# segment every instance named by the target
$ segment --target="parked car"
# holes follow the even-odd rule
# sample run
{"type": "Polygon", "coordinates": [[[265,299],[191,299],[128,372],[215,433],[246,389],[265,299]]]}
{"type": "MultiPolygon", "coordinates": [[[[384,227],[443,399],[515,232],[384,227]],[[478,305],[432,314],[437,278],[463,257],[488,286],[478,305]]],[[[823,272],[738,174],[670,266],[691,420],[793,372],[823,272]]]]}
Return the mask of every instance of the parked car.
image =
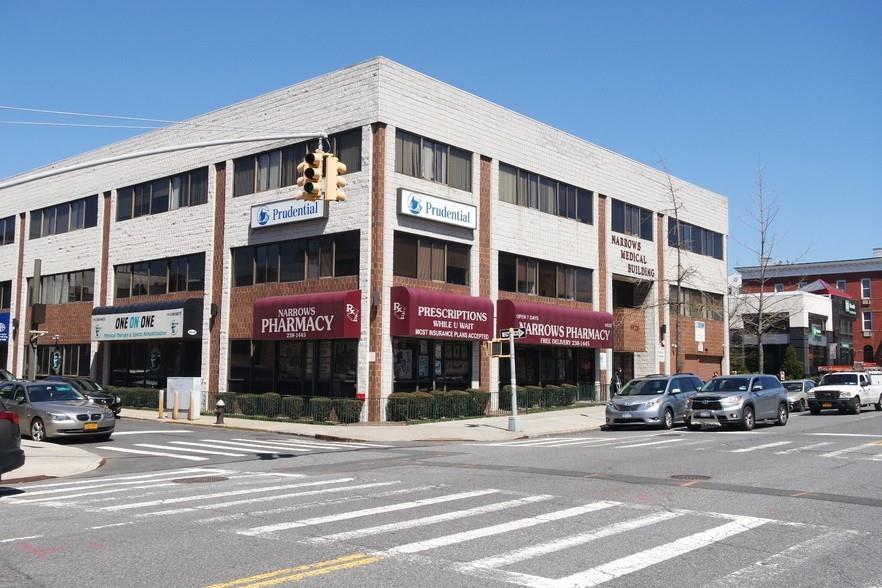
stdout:
{"type": "Polygon", "coordinates": [[[119,396],[107,392],[98,384],[89,378],[82,377],[52,376],[41,381],[54,381],[65,382],[96,404],[108,407],[118,416],[121,410],[122,401],[119,396]]]}
{"type": "Polygon", "coordinates": [[[630,380],[608,403],[606,409],[606,422],[609,427],[615,427],[621,425],[654,425],[669,430],[676,422],[684,420],[686,399],[700,389],[702,384],[699,378],[691,374],[675,374],[673,375],[656,375],[630,380]]]}
{"type": "Polygon", "coordinates": [[[109,439],[115,428],[116,417],[111,410],[91,402],[71,386],[63,382],[43,381],[33,382],[23,381],[0,384],[0,395],[6,402],[6,406],[17,415],[21,434],[26,434],[36,441],[43,441],[55,437],[91,436],[101,440],[109,439]]]}
{"type": "Polygon", "coordinates": [[[878,410],[882,410],[882,374],[850,371],[852,372],[836,372],[825,374],[817,386],[808,393],[809,410],[814,415],[820,414],[822,409],[836,408],[842,413],[852,412],[859,415],[863,406],[873,406],[878,410]]]}
{"type": "Polygon", "coordinates": [[[752,430],[757,421],[772,421],[781,426],[786,425],[789,418],[789,409],[786,391],[777,377],[763,374],[746,374],[715,377],[705,384],[701,391],[686,401],[686,421],[688,429],[697,430],[706,424],[719,426],[730,425],[738,425],[744,430],[752,430]]]}
{"type": "Polygon", "coordinates": [[[4,474],[20,467],[24,464],[25,458],[24,453],[20,445],[20,431],[18,414],[8,408],[5,401],[0,397],[0,478],[4,474]]]}
{"type": "Polygon", "coordinates": [[[782,382],[787,394],[787,398],[789,405],[791,411],[802,412],[806,410],[808,406],[808,391],[815,387],[815,381],[808,379],[802,380],[790,380],[782,382]]]}

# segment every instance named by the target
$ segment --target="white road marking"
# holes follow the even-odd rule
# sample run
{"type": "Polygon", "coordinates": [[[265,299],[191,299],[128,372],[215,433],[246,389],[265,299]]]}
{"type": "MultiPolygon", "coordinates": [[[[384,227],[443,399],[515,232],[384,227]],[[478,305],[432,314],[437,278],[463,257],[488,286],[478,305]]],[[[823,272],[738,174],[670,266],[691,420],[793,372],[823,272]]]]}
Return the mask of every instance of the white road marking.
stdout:
{"type": "Polygon", "coordinates": [[[136,447],[143,447],[155,449],[172,450],[202,454],[226,456],[233,457],[246,457],[246,454],[239,454],[226,452],[214,451],[181,447],[177,447],[165,445],[143,444],[135,444],[136,447]]]}
{"type": "Polygon", "coordinates": [[[19,504],[26,504],[42,502],[56,502],[60,504],[73,498],[79,498],[85,496],[90,496],[103,495],[122,492],[131,490],[135,490],[155,488],[175,486],[174,482],[163,482],[148,485],[97,491],[91,492],[82,492],[74,494],[47,497],[35,499],[12,499],[8,502],[19,504]]]}
{"type": "MultiPolygon", "coordinates": [[[[185,442],[187,441],[169,441],[168,443],[175,446],[179,445],[183,447],[195,447],[206,448],[212,450],[241,451],[246,451],[250,449],[248,448],[237,446],[230,446],[213,443],[185,442]]],[[[251,449],[252,453],[256,452],[265,454],[276,453],[285,453],[277,450],[269,451],[259,451],[251,449]]],[[[185,452],[187,450],[182,448],[185,452]]]]}
{"type": "Polygon", "coordinates": [[[340,448],[359,448],[363,447],[384,448],[387,446],[377,444],[359,443],[335,442],[287,439],[283,440],[276,439],[272,440],[260,439],[243,439],[233,438],[234,441],[254,442],[301,446],[319,448],[333,449],[340,448]]]}
{"type": "Polygon", "coordinates": [[[600,510],[620,505],[621,503],[609,501],[600,501],[580,506],[524,518],[509,522],[452,534],[398,546],[386,551],[390,554],[405,554],[416,553],[486,537],[531,527],[542,524],[574,517],[600,510]]]}
{"type": "MultiPolygon", "coordinates": [[[[269,451],[263,451],[260,453],[274,453],[276,454],[290,452],[308,452],[308,449],[289,447],[282,448],[275,446],[252,442],[246,443],[222,440],[208,439],[202,439],[201,441],[214,444],[215,448],[225,447],[227,449],[240,449],[238,450],[248,449],[253,451],[261,449],[271,450],[269,451]]],[[[180,444],[184,442],[176,442],[180,444]]]]}
{"type": "MultiPolygon", "coordinates": [[[[95,477],[72,481],[57,482],[49,484],[31,485],[27,485],[27,490],[38,490],[46,488],[53,488],[65,486],[75,486],[91,484],[97,481],[104,482],[114,482],[133,480],[137,480],[144,481],[145,479],[161,477],[177,477],[184,474],[197,473],[208,473],[213,475],[217,475],[231,473],[227,470],[214,468],[197,468],[183,468],[155,473],[134,475],[95,477]]],[[[107,485],[115,485],[113,484],[104,484],[107,485]]]]}
{"type": "Polygon", "coordinates": [[[793,442],[787,441],[781,441],[779,442],[769,443],[750,447],[733,450],[729,451],[732,453],[743,453],[748,452],[775,447],[778,447],[791,444],[793,442]]]}
{"type": "Polygon", "coordinates": [[[41,535],[36,535],[32,536],[27,536],[19,537],[4,539],[0,539],[0,544],[24,540],[40,538],[44,536],[41,535]]]}
{"type": "MultiPolygon", "coordinates": [[[[158,482],[162,481],[167,482],[171,480],[150,480],[141,479],[137,480],[120,482],[113,482],[109,484],[95,484],[76,487],[56,488],[47,490],[31,491],[26,492],[25,498],[50,494],[56,494],[73,491],[79,491],[106,488],[117,486],[136,486],[139,484],[158,482]]],[[[207,473],[205,474],[189,475],[188,478],[195,478],[210,477],[217,474],[207,473]]],[[[180,474],[176,472],[174,477],[170,479],[180,476],[180,474]]],[[[140,486],[142,488],[151,486],[140,486]]],[[[125,488],[120,489],[125,491],[125,488]]]]}
{"type": "Polygon", "coordinates": [[[639,447],[650,446],[673,443],[678,443],[684,441],[681,439],[665,439],[667,440],[645,442],[641,443],[634,444],[620,445],[614,446],[615,449],[634,448],[639,447]]]}
{"type": "Polygon", "coordinates": [[[99,530],[107,528],[125,526],[129,525],[134,524],[133,521],[128,521],[126,522],[116,523],[104,525],[88,527],[89,530],[99,530]]]}
{"type": "Polygon", "coordinates": [[[882,435],[870,434],[860,434],[838,433],[811,433],[808,435],[817,436],[828,436],[851,437],[863,437],[878,438],[882,438],[882,435]]]}
{"type": "Polygon", "coordinates": [[[615,535],[676,518],[685,514],[679,512],[661,511],[642,517],[613,524],[583,533],[549,542],[532,545],[503,554],[472,561],[463,565],[460,570],[467,573],[474,568],[490,569],[503,567],[532,558],[552,553],[615,535]]]}
{"type": "Polygon", "coordinates": [[[500,492],[495,489],[488,489],[475,491],[458,493],[388,505],[379,507],[346,512],[325,516],[305,519],[289,522],[255,527],[237,532],[238,534],[248,536],[260,536],[294,528],[316,525],[332,522],[410,509],[492,494],[500,492]]]}
{"type": "Polygon", "coordinates": [[[208,461],[210,458],[203,457],[182,455],[163,452],[149,451],[126,448],[107,446],[98,446],[97,449],[143,455],[162,457],[166,457],[191,461],[208,461]]]}
{"type": "Polygon", "coordinates": [[[315,538],[310,541],[315,543],[343,541],[366,536],[392,532],[454,520],[522,506],[555,498],[551,495],[536,495],[514,500],[500,502],[478,507],[444,513],[437,515],[353,530],[315,538]]]}
{"type": "Polygon", "coordinates": [[[732,522],[682,538],[678,540],[617,559],[607,563],[557,580],[555,585],[580,587],[595,586],[640,570],[721,541],[769,522],[771,520],[742,516],[732,516],[732,522]]]}
{"type": "MultiPolygon", "coordinates": [[[[859,451],[865,449],[879,446],[874,443],[868,443],[839,450],[823,454],[819,457],[834,458],[840,458],[841,455],[848,453],[859,451]]],[[[847,459],[846,457],[841,459],[847,459]]]]}
{"type": "Polygon", "coordinates": [[[177,429],[171,430],[158,430],[136,431],[122,431],[124,432],[115,431],[113,434],[114,437],[122,435],[132,435],[155,434],[166,434],[189,433],[193,433],[193,430],[181,430],[177,429]]]}
{"type": "Polygon", "coordinates": [[[255,488],[249,488],[231,491],[172,498],[110,506],[101,508],[102,511],[116,511],[142,508],[164,504],[172,504],[193,501],[241,495],[252,493],[270,492],[278,490],[282,490],[326,484],[333,484],[351,481],[355,478],[338,478],[329,480],[312,482],[255,488]]]}
{"type": "Polygon", "coordinates": [[[400,482],[395,481],[393,482],[381,482],[371,483],[349,486],[342,486],[322,489],[260,497],[250,498],[188,508],[160,511],[156,511],[134,515],[138,517],[161,516],[171,514],[178,514],[184,512],[192,512],[200,510],[211,510],[233,506],[284,499],[295,497],[334,493],[376,487],[390,486],[400,482]]]}
{"type": "Polygon", "coordinates": [[[813,449],[824,446],[828,446],[834,444],[833,442],[821,442],[817,443],[799,447],[797,447],[781,451],[773,452],[777,455],[784,455],[796,453],[813,449]]]}

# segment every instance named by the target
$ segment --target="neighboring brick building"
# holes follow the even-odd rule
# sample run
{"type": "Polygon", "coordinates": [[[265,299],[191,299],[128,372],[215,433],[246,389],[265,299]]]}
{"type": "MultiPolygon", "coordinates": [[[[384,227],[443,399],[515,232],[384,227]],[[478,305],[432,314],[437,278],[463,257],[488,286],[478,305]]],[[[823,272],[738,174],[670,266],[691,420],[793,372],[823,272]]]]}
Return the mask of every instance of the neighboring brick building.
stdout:
{"type": "MultiPolygon", "coordinates": [[[[765,290],[771,292],[797,290],[817,280],[822,280],[837,290],[843,291],[847,296],[834,297],[834,331],[843,334],[843,342],[832,349],[829,358],[831,364],[850,365],[855,362],[882,364],[882,248],[874,248],[872,257],[847,260],[840,260],[787,264],[782,263],[769,265],[766,272],[765,290]]],[[[760,267],[742,267],[735,269],[742,275],[742,292],[757,292],[760,288],[760,267]]]]}
{"type": "Polygon", "coordinates": [[[666,215],[672,204],[665,174],[382,58],[377,58],[60,162],[61,166],[165,146],[284,131],[323,130],[348,169],[347,202],[310,205],[296,199],[295,166],[317,141],[267,141],[213,146],[116,162],[0,189],[0,230],[9,246],[0,246],[0,293],[15,325],[3,363],[18,374],[25,371],[28,320],[26,284],[40,258],[46,313],[38,358],[38,372],[88,373],[114,384],[161,386],[172,375],[201,376],[203,390],[366,397],[379,401],[394,390],[482,387],[495,391],[508,380],[508,363],[488,360],[478,343],[510,325],[525,325],[530,335],[519,342],[518,383],[574,383],[590,387],[608,382],[612,366],[622,367],[628,376],[672,370],[674,333],[667,299],[676,270],[676,242],[681,242],[685,282],[681,344],[684,366],[704,376],[727,369],[725,323],[727,199],[675,178],[681,226],[666,215]]]}

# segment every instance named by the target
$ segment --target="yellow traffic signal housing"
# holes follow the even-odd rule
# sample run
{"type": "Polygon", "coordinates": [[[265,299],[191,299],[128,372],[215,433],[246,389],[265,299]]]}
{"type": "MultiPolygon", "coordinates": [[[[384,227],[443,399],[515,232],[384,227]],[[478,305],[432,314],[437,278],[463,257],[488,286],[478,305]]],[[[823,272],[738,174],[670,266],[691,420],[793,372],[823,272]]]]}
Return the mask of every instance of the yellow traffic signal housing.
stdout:
{"type": "Polygon", "coordinates": [[[304,161],[297,165],[297,170],[300,175],[297,180],[297,185],[301,187],[302,191],[297,198],[314,201],[320,198],[322,193],[321,181],[322,177],[322,168],[325,156],[324,152],[320,150],[307,154],[304,161]]]}
{"type": "Polygon", "coordinates": [[[345,179],[341,177],[347,170],[346,165],[340,161],[334,154],[327,154],[325,168],[326,176],[326,183],[325,200],[330,201],[346,201],[346,196],[342,189],[347,183],[345,179]]]}

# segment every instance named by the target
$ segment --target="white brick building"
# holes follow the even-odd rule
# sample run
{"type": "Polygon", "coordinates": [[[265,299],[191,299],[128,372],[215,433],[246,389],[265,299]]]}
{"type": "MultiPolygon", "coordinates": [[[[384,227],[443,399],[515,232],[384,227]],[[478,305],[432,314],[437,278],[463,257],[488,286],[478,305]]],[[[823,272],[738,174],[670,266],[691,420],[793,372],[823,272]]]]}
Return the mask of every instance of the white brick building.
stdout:
{"type": "MultiPolygon", "coordinates": [[[[199,376],[207,393],[230,391],[352,397],[359,393],[377,402],[395,390],[479,387],[496,392],[508,379],[508,365],[485,357],[478,342],[512,323],[531,323],[532,335],[521,345],[519,384],[574,383],[586,389],[608,382],[612,366],[621,367],[627,376],[672,371],[676,338],[667,297],[677,272],[677,248],[670,246],[672,200],[666,174],[381,58],[377,58],[60,162],[62,166],[171,145],[314,129],[326,131],[348,168],[347,202],[329,203],[327,218],[251,227],[252,207],[294,197],[292,169],[305,150],[297,140],[228,144],[143,157],[73,171],[0,189],[0,216],[15,225],[14,240],[0,249],[0,291],[6,283],[11,332],[4,363],[12,372],[25,373],[27,334],[33,327],[48,333],[39,340],[37,374],[88,372],[106,383],[159,386],[171,375],[199,376]],[[184,331],[123,332],[91,317],[154,313],[169,321],[188,299],[184,331]],[[45,315],[35,324],[27,307],[27,284],[37,259],[42,261],[45,315]],[[260,317],[328,316],[326,333],[293,321],[274,334],[261,331],[260,317]],[[467,227],[408,213],[410,204],[462,210],[467,227]],[[416,306],[423,322],[400,309],[416,306]],[[83,208],[85,222],[70,221],[83,208]]],[[[684,225],[682,258],[684,298],[680,343],[682,367],[705,376],[728,367],[725,323],[727,199],[691,184],[672,178],[684,225]]]]}

